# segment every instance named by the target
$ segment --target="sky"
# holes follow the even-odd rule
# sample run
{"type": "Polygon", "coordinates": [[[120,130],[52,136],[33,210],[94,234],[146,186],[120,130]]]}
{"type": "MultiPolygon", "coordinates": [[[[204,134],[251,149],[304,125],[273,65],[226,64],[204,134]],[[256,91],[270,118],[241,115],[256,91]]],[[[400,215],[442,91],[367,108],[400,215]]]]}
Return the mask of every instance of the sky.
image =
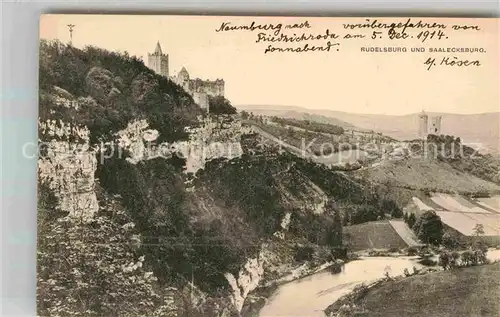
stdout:
{"type": "MultiPolygon", "coordinates": [[[[153,52],[158,40],[164,53],[169,54],[170,74],[176,74],[184,66],[192,77],[210,79],[223,78],[225,82],[225,96],[235,105],[279,105],[360,113],[400,115],[423,111],[467,114],[500,111],[500,66],[499,19],[422,19],[425,23],[446,23],[446,39],[427,38],[424,43],[415,37],[424,29],[406,29],[413,38],[388,40],[385,29],[382,39],[371,39],[372,29],[344,30],[343,23],[364,23],[366,18],[239,17],[202,16],[112,15],[42,15],[40,19],[40,37],[46,39],[58,39],[64,42],[69,42],[68,24],[74,24],[73,45],[80,48],[91,45],[142,57],[147,65],[147,54],[153,52]],[[311,28],[295,29],[282,29],[283,34],[325,34],[327,29],[340,37],[329,41],[340,44],[329,51],[264,53],[266,47],[299,47],[306,43],[256,43],[259,31],[230,31],[216,32],[225,21],[233,25],[248,25],[253,21],[259,24],[297,24],[307,21],[311,28]],[[435,58],[437,64],[445,57],[454,58],[480,61],[480,67],[433,66],[429,71],[424,63],[429,58],[435,58]],[[487,53],[430,53],[430,47],[471,47],[484,48],[487,53]],[[407,47],[407,53],[370,53],[361,51],[361,47],[407,47]],[[478,25],[480,30],[452,30],[451,25],[478,25]],[[366,35],[365,39],[342,39],[346,33],[366,35]],[[410,47],[425,47],[427,52],[411,53],[410,47]]],[[[376,18],[380,23],[404,22],[408,19],[388,18],[376,18]]],[[[325,45],[327,40],[309,41],[309,45],[325,45]]],[[[421,19],[412,18],[414,22],[421,19]]]]}

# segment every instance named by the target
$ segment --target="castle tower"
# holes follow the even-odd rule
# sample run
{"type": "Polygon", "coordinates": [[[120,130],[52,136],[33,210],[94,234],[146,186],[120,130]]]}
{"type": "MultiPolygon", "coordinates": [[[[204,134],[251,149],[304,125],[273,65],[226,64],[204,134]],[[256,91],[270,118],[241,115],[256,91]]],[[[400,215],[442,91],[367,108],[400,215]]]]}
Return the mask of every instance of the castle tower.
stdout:
{"type": "Polygon", "coordinates": [[[158,74],[167,77],[169,76],[169,67],[168,54],[163,54],[159,41],[158,40],[154,53],[150,54],[148,54],[148,67],[157,73],[158,74]]]}
{"type": "Polygon", "coordinates": [[[423,110],[421,114],[419,114],[419,136],[422,137],[427,137],[428,131],[428,116],[423,110]]]}
{"type": "Polygon", "coordinates": [[[431,134],[440,135],[441,133],[441,116],[435,116],[437,117],[432,117],[431,122],[430,132],[431,134]]]}
{"type": "Polygon", "coordinates": [[[192,94],[191,88],[190,85],[190,77],[188,72],[185,67],[182,67],[182,68],[178,74],[177,77],[176,83],[182,87],[185,91],[191,94],[192,94]]]}
{"type": "Polygon", "coordinates": [[[216,79],[215,83],[216,87],[217,95],[220,96],[224,96],[224,89],[225,83],[223,79],[216,79]]]}

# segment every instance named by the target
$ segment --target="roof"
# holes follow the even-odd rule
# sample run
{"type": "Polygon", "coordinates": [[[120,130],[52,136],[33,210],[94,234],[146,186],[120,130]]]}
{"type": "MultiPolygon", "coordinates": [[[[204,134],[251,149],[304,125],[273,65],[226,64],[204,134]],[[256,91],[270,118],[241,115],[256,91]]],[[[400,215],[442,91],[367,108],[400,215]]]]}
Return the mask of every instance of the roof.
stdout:
{"type": "Polygon", "coordinates": [[[184,75],[188,75],[189,77],[189,75],[185,67],[182,67],[182,68],[179,73],[180,74],[184,75]]]}
{"type": "Polygon", "coordinates": [[[158,41],[156,46],[155,51],[154,53],[158,55],[162,55],[162,52],[161,47],[159,41],[158,41]]]}

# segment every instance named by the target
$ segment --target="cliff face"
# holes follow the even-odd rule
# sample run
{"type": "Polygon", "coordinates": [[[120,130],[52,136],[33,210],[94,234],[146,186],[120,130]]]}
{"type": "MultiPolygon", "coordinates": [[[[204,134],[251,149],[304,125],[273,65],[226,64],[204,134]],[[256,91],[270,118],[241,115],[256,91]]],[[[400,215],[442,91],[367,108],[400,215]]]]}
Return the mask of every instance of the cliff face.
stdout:
{"type": "Polygon", "coordinates": [[[230,121],[225,123],[223,118],[205,118],[199,117],[199,126],[195,128],[186,127],[186,130],[189,134],[188,140],[183,141],[155,143],[159,136],[159,131],[149,128],[149,123],[145,120],[136,120],[128,124],[126,129],[122,130],[117,133],[119,147],[129,152],[128,161],[135,164],[143,160],[148,160],[156,158],[172,158],[173,155],[185,160],[185,172],[194,174],[205,166],[205,163],[213,159],[222,158],[232,159],[241,156],[243,152],[240,142],[242,134],[251,133],[251,129],[242,126],[240,121],[233,121],[229,118],[224,118],[230,121]],[[220,128],[223,123],[224,127],[220,128]]]}
{"type": "Polygon", "coordinates": [[[39,180],[53,190],[59,202],[59,208],[73,218],[88,220],[96,213],[99,207],[95,191],[95,180],[94,176],[97,165],[95,149],[91,148],[88,141],[88,128],[72,125],[59,120],[48,120],[44,122],[39,122],[40,132],[48,141],[39,144],[40,156],[38,161],[39,171],[39,180]]]}

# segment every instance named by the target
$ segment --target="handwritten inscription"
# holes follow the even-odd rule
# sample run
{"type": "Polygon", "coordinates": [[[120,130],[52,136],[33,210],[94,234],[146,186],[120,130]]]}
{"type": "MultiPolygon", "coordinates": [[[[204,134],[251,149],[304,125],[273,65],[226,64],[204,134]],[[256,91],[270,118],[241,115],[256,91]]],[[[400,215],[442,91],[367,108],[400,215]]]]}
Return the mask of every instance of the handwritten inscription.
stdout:
{"type": "Polygon", "coordinates": [[[442,66],[463,67],[471,67],[469,66],[476,67],[481,66],[481,64],[479,60],[462,60],[455,56],[451,57],[444,57],[438,62],[436,62],[436,58],[428,58],[424,63],[424,65],[426,65],[428,70],[435,66],[442,66]]]}
{"type": "MultiPolygon", "coordinates": [[[[247,24],[235,24],[231,22],[222,22],[214,31],[218,33],[233,32],[246,32],[254,34],[255,38],[254,43],[262,46],[263,54],[282,53],[305,53],[324,52],[331,53],[340,51],[343,43],[355,43],[359,40],[361,52],[368,53],[441,53],[466,54],[487,53],[483,47],[453,47],[446,43],[451,37],[461,32],[481,32],[481,28],[477,25],[461,24],[450,24],[439,22],[411,18],[400,20],[385,19],[367,19],[354,23],[344,23],[335,25],[335,20],[332,20],[332,25],[326,28],[320,29],[307,20],[289,24],[279,22],[275,23],[258,23],[254,21],[247,24]],[[394,46],[381,47],[376,44],[380,40],[393,42],[394,46]],[[405,43],[412,43],[406,47],[405,43]],[[370,42],[376,45],[370,46],[370,42]],[[419,44],[428,46],[418,46],[419,44]]],[[[436,66],[478,67],[482,64],[477,60],[469,60],[460,56],[445,57],[439,56],[438,59],[427,57],[423,61],[429,70],[436,66]]]]}
{"type": "MultiPolygon", "coordinates": [[[[215,32],[230,31],[234,31],[245,30],[249,31],[262,30],[268,31],[271,30],[275,36],[279,35],[283,27],[283,23],[271,24],[259,24],[254,21],[249,25],[234,25],[230,22],[223,22],[220,27],[215,32]]],[[[297,24],[289,24],[285,25],[285,29],[294,29],[311,28],[308,21],[297,24]]]]}

